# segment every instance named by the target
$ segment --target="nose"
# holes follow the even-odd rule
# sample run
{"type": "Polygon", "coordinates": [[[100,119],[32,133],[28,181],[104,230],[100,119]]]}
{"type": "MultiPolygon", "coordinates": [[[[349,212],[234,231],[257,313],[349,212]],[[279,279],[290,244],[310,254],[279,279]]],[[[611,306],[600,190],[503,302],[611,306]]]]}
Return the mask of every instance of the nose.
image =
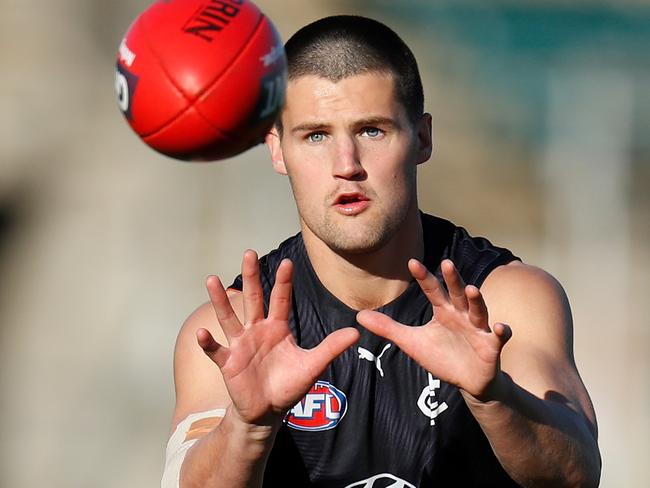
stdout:
{"type": "Polygon", "coordinates": [[[336,141],[334,159],[332,171],[334,177],[349,180],[360,180],[365,178],[365,171],[361,162],[360,153],[354,137],[340,138],[336,141]]]}

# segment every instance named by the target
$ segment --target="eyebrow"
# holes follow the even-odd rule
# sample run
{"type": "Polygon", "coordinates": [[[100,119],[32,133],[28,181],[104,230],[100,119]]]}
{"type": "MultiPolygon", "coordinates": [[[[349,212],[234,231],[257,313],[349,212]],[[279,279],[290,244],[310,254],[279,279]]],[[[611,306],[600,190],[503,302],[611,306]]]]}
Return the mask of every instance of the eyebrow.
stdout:
{"type": "Polygon", "coordinates": [[[307,123],[299,124],[291,129],[291,133],[306,132],[310,132],[324,130],[329,128],[330,126],[329,124],[318,122],[309,122],[307,123]]]}
{"type": "Polygon", "coordinates": [[[386,126],[394,128],[401,128],[401,125],[398,120],[390,117],[378,116],[374,116],[359,120],[353,124],[357,127],[376,126],[386,126]]]}
{"type": "MultiPolygon", "coordinates": [[[[380,116],[374,116],[366,118],[360,119],[353,123],[353,127],[360,128],[370,126],[386,126],[396,128],[401,128],[401,124],[393,118],[380,116]]],[[[291,129],[291,133],[307,132],[320,131],[330,129],[331,124],[320,122],[308,122],[306,123],[300,124],[291,129]]]]}

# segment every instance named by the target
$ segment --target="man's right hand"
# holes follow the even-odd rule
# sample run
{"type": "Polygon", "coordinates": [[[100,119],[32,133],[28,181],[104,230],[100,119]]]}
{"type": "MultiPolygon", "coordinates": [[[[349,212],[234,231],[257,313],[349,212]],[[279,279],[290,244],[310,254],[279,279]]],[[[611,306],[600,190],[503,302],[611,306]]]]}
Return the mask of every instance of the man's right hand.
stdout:
{"type": "Polygon", "coordinates": [[[260,280],[258,258],[254,251],[245,251],[242,263],[244,324],[239,320],[232,307],[222,283],[216,276],[209,276],[206,285],[212,305],[220,325],[228,342],[227,346],[216,341],[207,329],[201,328],[196,331],[197,341],[205,353],[220,369],[232,402],[231,413],[244,423],[252,426],[269,427],[274,431],[279,427],[287,411],[303,398],[330,362],[359,339],[358,331],[350,327],[341,329],[329,335],[316,347],[310,350],[301,349],[296,343],[287,324],[291,307],[292,275],[293,266],[290,260],[284,259],[277,269],[275,284],[271,293],[268,316],[264,317],[263,292],[260,280]]]}

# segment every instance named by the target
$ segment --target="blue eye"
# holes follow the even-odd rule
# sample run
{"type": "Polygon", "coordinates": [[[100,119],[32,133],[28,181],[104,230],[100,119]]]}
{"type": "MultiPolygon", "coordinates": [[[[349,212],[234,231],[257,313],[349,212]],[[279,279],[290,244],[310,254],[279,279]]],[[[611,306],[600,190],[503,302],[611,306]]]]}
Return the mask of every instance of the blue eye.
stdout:
{"type": "Polygon", "coordinates": [[[381,134],[382,136],[382,132],[380,129],[373,127],[368,127],[363,130],[364,134],[371,138],[375,138],[380,136],[381,134]]]}
{"type": "Polygon", "coordinates": [[[313,134],[309,134],[308,138],[309,142],[315,143],[319,143],[323,141],[324,139],[324,134],[322,133],[311,133],[313,134]]]}

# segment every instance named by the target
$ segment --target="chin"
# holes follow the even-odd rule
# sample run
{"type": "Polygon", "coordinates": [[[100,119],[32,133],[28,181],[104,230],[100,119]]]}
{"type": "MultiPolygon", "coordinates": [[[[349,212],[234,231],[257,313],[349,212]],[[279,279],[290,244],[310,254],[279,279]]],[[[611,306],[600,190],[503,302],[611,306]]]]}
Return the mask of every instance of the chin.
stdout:
{"type": "Polygon", "coordinates": [[[340,233],[334,236],[328,236],[323,239],[331,250],[339,254],[359,255],[372,253],[380,249],[390,241],[390,236],[379,232],[373,232],[374,229],[369,229],[362,234],[352,235],[347,235],[340,233]]]}
{"type": "Polygon", "coordinates": [[[399,231],[404,221],[404,216],[406,212],[400,213],[395,212],[390,215],[376,215],[376,212],[365,212],[355,218],[346,217],[342,218],[337,215],[325,215],[320,219],[302,219],[302,223],[308,228],[315,237],[321,241],[334,252],[338,254],[358,255],[374,253],[388,244],[399,231]]]}

